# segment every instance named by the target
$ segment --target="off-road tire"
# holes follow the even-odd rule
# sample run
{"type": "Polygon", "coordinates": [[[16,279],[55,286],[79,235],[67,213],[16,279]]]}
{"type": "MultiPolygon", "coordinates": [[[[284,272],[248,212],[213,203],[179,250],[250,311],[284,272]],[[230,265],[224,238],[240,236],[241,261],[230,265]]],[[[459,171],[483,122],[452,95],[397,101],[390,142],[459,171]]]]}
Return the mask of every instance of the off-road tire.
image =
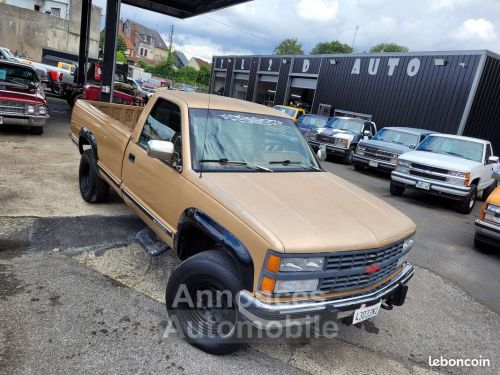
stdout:
{"type": "Polygon", "coordinates": [[[30,128],[31,133],[37,135],[42,135],[44,131],[44,127],[42,126],[35,126],[30,128]]]}
{"type": "Polygon", "coordinates": [[[483,190],[481,198],[482,201],[486,201],[490,194],[494,191],[497,186],[497,182],[496,181],[487,188],[483,190]]]}
{"type": "Polygon", "coordinates": [[[107,199],[109,191],[109,185],[104,180],[99,177],[97,170],[97,164],[95,160],[93,150],[91,149],[86,149],[81,156],[79,171],[79,185],[82,198],[89,203],[98,203],[103,202],[107,199]]]}
{"type": "Polygon", "coordinates": [[[184,338],[192,345],[208,353],[219,355],[229,354],[237,350],[242,344],[236,342],[237,323],[240,319],[236,303],[237,295],[243,288],[235,262],[222,250],[207,250],[191,257],[181,263],[169,278],[166,289],[166,306],[170,319],[177,331],[182,332],[184,338]],[[224,336],[216,335],[210,338],[189,335],[189,323],[197,329],[199,323],[203,328],[213,330],[214,325],[210,325],[207,318],[203,316],[208,311],[209,316],[214,312],[227,311],[231,317],[225,320],[235,324],[234,329],[224,336]],[[214,290],[229,291],[232,298],[232,304],[231,308],[214,309],[197,307],[197,300],[193,293],[207,290],[214,290]],[[177,295],[186,297],[186,290],[191,295],[194,306],[189,307],[185,302],[177,303],[177,295]],[[184,285],[182,294],[180,288],[184,285]]]}
{"type": "Polygon", "coordinates": [[[473,184],[472,183],[471,188],[471,189],[469,193],[463,200],[458,203],[457,207],[457,211],[463,214],[470,214],[474,208],[477,196],[477,185],[473,184]]]}
{"type": "Polygon", "coordinates": [[[356,150],[356,146],[351,146],[348,151],[347,155],[343,156],[342,158],[342,162],[347,165],[349,165],[353,163],[355,150],[356,150]]]}
{"type": "Polygon", "coordinates": [[[405,191],[405,187],[403,186],[401,186],[395,183],[391,180],[390,185],[390,191],[391,195],[396,196],[401,196],[403,195],[405,191]]]}

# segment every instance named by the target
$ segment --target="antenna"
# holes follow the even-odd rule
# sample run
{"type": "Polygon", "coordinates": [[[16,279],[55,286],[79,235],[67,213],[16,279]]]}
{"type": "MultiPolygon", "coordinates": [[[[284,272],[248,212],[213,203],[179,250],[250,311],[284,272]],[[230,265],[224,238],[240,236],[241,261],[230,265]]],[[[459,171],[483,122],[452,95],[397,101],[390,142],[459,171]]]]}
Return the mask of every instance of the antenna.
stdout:
{"type": "Polygon", "coordinates": [[[359,28],[358,24],[355,28],[354,35],[352,43],[351,48],[353,51],[354,53],[354,46],[357,34],[359,28]]]}
{"type": "MultiPolygon", "coordinates": [[[[208,105],[206,117],[205,126],[205,131],[203,143],[202,158],[199,160],[204,160],[205,158],[206,140],[208,128],[209,113],[210,109],[211,98],[211,94],[209,92],[208,97],[208,105]]],[[[200,173],[199,178],[202,178],[203,171],[203,167],[204,163],[200,163],[200,173]]]]}

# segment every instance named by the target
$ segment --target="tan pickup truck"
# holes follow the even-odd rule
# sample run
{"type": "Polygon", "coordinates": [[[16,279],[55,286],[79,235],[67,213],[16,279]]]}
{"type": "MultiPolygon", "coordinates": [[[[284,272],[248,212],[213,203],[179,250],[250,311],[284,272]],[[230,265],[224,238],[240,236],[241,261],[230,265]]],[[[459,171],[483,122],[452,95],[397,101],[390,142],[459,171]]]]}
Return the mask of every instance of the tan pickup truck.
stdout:
{"type": "Polygon", "coordinates": [[[309,318],[321,316],[322,320],[349,319],[351,323],[357,323],[377,315],[381,307],[389,310],[404,303],[408,280],[413,276],[413,267],[405,260],[413,244],[415,224],[401,212],[350,183],[322,169],[319,161],[325,157],[323,149],[315,155],[295,124],[287,115],[261,105],[224,97],[182,92],[162,92],[153,96],[145,108],[78,100],[72,114],[72,138],[81,153],[79,180],[82,197],[90,203],[105,201],[110,185],[171,250],[183,261],[170,277],[166,290],[166,303],[170,319],[192,344],[208,352],[221,354],[235,350],[239,332],[235,327],[243,321],[266,330],[268,322],[287,324],[295,319],[303,323],[309,318]]]}

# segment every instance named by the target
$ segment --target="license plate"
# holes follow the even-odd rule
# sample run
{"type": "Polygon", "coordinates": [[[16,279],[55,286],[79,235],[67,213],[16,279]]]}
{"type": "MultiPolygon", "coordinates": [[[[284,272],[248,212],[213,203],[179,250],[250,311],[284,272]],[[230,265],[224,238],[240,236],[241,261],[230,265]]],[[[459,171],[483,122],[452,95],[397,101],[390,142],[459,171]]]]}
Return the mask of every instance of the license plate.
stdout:
{"type": "Polygon", "coordinates": [[[369,161],[369,166],[372,167],[376,167],[374,168],[378,167],[378,162],[374,161],[369,161]]]}
{"type": "Polygon", "coordinates": [[[430,190],[430,183],[422,181],[417,181],[416,186],[418,188],[426,190],[430,190]]]}
{"type": "Polygon", "coordinates": [[[381,301],[375,305],[362,307],[356,310],[355,310],[353,318],[353,324],[357,324],[358,323],[366,320],[378,315],[381,305],[381,301]]]}

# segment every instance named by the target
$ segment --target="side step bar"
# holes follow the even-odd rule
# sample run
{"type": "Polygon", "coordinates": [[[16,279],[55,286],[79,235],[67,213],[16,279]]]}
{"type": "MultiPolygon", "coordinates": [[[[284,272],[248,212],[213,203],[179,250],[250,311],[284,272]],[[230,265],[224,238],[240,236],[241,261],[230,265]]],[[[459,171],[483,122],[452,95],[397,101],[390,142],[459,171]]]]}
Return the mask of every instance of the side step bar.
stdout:
{"type": "Polygon", "coordinates": [[[141,245],[148,255],[153,256],[158,256],[167,252],[169,248],[158,236],[157,234],[150,229],[146,227],[146,228],[138,232],[135,238],[136,242],[141,245]]]}

